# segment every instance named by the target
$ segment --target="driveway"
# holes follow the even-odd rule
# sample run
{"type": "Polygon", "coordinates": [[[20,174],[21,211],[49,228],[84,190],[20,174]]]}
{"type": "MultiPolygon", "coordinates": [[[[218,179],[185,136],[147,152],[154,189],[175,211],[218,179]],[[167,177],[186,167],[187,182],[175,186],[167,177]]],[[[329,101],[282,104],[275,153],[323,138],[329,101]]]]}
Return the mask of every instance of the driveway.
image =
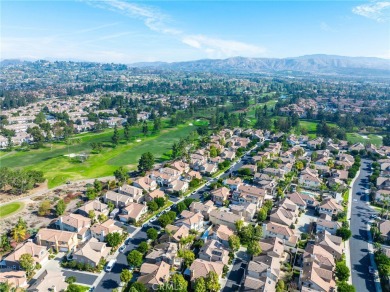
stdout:
{"type": "Polygon", "coordinates": [[[227,276],[227,281],[225,286],[222,291],[224,292],[228,292],[239,291],[242,282],[245,275],[245,271],[246,271],[249,260],[250,260],[248,254],[242,249],[241,249],[236,253],[236,257],[233,262],[233,266],[231,271],[230,272],[227,276]]]}
{"type": "Polygon", "coordinates": [[[302,233],[309,233],[310,230],[309,229],[312,222],[316,222],[318,218],[319,217],[315,216],[315,210],[313,209],[309,209],[309,208],[304,212],[306,213],[302,213],[300,217],[298,218],[298,222],[295,226],[296,233],[299,235],[302,233]]]}
{"type": "Polygon", "coordinates": [[[66,270],[62,269],[64,276],[68,277],[73,276],[76,278],[76,282],[83,285],[92,286],[98,276],[97,274],[85,273],[80,271],[76,271],[66,270]]]}

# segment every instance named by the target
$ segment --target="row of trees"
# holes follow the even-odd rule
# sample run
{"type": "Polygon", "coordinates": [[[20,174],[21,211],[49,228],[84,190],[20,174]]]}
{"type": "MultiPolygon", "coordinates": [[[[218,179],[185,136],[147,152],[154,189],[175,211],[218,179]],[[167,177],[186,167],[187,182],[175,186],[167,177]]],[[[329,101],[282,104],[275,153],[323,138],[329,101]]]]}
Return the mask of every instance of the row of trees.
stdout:
{"type": "Polygon", "coordinates": [[[8,189],[11,193],[19,195],[35,187],[39,183],[44,183],[45,179],[42,171],[29,170],[23,169],[19,169],[13,170],[3,166],[0,170],[0,188],[4,190],[8,189]]]}

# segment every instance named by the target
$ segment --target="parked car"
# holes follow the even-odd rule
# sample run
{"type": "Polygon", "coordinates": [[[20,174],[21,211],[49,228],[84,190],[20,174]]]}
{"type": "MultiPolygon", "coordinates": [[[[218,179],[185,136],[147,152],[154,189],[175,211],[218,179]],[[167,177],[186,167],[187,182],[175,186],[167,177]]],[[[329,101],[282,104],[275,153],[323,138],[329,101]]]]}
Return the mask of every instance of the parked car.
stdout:
{"type": "Polygon", "coordinates": [[[111,259],[113,260],[110,260],[106,266],[106,269],[105,267],[106,272],[110,272],[115,264],[116,263],[116,259],[111,259]]]}
{"type": "Polygon", "coordinates": [[[375,274],[378,272],[371,266],[369,266],[369,273],[371,274],[375,274]]]}
{"type": "Polygon", "coordinates": [[[126,247],[127,246],[123,245],[119,248],[119,252],[122,253],[125,251],[126,247]]]}

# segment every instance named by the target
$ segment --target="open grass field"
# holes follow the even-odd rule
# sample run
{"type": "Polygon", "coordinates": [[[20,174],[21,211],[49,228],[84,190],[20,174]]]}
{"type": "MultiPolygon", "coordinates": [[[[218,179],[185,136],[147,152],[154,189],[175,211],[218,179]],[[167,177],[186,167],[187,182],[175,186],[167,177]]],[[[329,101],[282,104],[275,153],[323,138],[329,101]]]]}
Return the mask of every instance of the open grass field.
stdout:
{"type": "MultiPolygon", "coordinates": [[[[150,151],[155,155],[157,163],[169,159],[168,153],[173,143],[186,136],[192,131],[195,130],[195,126],[207,124],[203,119],[198,121],[191,121],[173,128],[168,127],[164,121],[164,128],[158,133],[151,133],[145,136],[141,133],[139,126],[131,129],[130,136],[132,137],[130,142],[121,141],[117,147],[113,148],[111,142],[113,130],[111,129],[101,133],[86,133],[74,136],[75,145],[66,145],[63,143],[53,144],[53,147],[48,147],[41,149],[24,152],[16,152],[4,157],[0,157],[0,162],[1,166],[14,167],[22,167],[29,169],[40,170],[44,172],[45,176],[48,180],[48,187],[51,188],[62,184],[69,180],[78,180],[98,177],[111,176],[118,167],[123,165],[131,169],[135,169],[141,154],[150,151]],[[98,154],[91,154],[86,161],[82,162],[78,160],[64,156],[70,153],[91,153],[91,142],[101,142],[103,145],[103,150],[98,154]]],[[[123,136],[123,131],[121,128],[119,131],[121,139],[123,136]]]]}
{"type": "Polygon", "coordinates": [[[19,211],[23,209],[24,205],[22,202],[12,202],[14,203],[5,204],[7,205],[0,206],[0,218],[2,218],[10,215],[19,211]]]}
{"type": "Polygon", "coordinates": [[[359,142],[364,144],[369,143],[371,143],[377,146],[381,146],[382,144],[382,137],[378,137],[380,136],[374,134],[364,135],[363,136],[357,133],[347,133],[347,140],[351,142],[352,143],[359,143],[359,142]]]}

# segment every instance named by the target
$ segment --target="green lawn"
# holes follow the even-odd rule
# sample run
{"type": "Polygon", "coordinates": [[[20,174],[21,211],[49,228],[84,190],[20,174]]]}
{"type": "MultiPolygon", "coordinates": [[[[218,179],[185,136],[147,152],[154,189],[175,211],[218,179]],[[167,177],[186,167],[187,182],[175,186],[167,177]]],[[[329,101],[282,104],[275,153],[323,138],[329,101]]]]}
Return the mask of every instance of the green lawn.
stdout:
{"type": "Polygon", "coordinates": [[[368,139],[365,138],[360,135],[361,134],[355,133],[347,133],[347,140],[351,142],[352,143],[357,143],[359,142],[364,144],[369,143],[370,143],[374,144],[378,146],[382,145],[382,138],[374,134],[372,134],[366,135],[368,139]]]}
{"type": "Polygon", "coordinates": [[[20,210],[24,207],[24,204],[20,202],[14,202],[12,203],[11,203],[4,205],[0,207],[0,218],[2,218],[16,212],[20,210]]]}
{"type": "MultiPolygon", "coordinates": [[[[150,151],[155,155],[157,162],[161,162],[170,158],[168,154],[173,142],[177,141],[181,138],[186,136],[199,125],[208,124],[204,120],[192,121],[173,128],[165,127],[158,133],[152,133],[145,136],[141,133],[139,127],[136,127],[131,130],[131,141],[127,143],[123,141],[114,149],[111,144],[112,129],[106,131],[102,133],[87,133],[75,136],[72,140],[81,139],[76,145],[53,144],[53,148],[48,147],[41,149],[24,152],[16,152],[4,157],[0,157],[0,162],[1,166],[16,167],[24,167],[28,169],[42,170],[48,180],[48,186],[51,188],[62,184],[69,180],[78,180],[82,179],[109,176],[120,166],[124,165],[130,169],[135,169],[138,161],[142,153],[150,151]],[[79,162],[63,155],[70,153],[78,153],[83,152],[88,153],[91,151],[90,142],[101,142],[105,146],[100,154],[91,154],[85,162],[79,162]]],[[[120,129],[120,136],[123,137],[123,129],[120,129]]]]}

